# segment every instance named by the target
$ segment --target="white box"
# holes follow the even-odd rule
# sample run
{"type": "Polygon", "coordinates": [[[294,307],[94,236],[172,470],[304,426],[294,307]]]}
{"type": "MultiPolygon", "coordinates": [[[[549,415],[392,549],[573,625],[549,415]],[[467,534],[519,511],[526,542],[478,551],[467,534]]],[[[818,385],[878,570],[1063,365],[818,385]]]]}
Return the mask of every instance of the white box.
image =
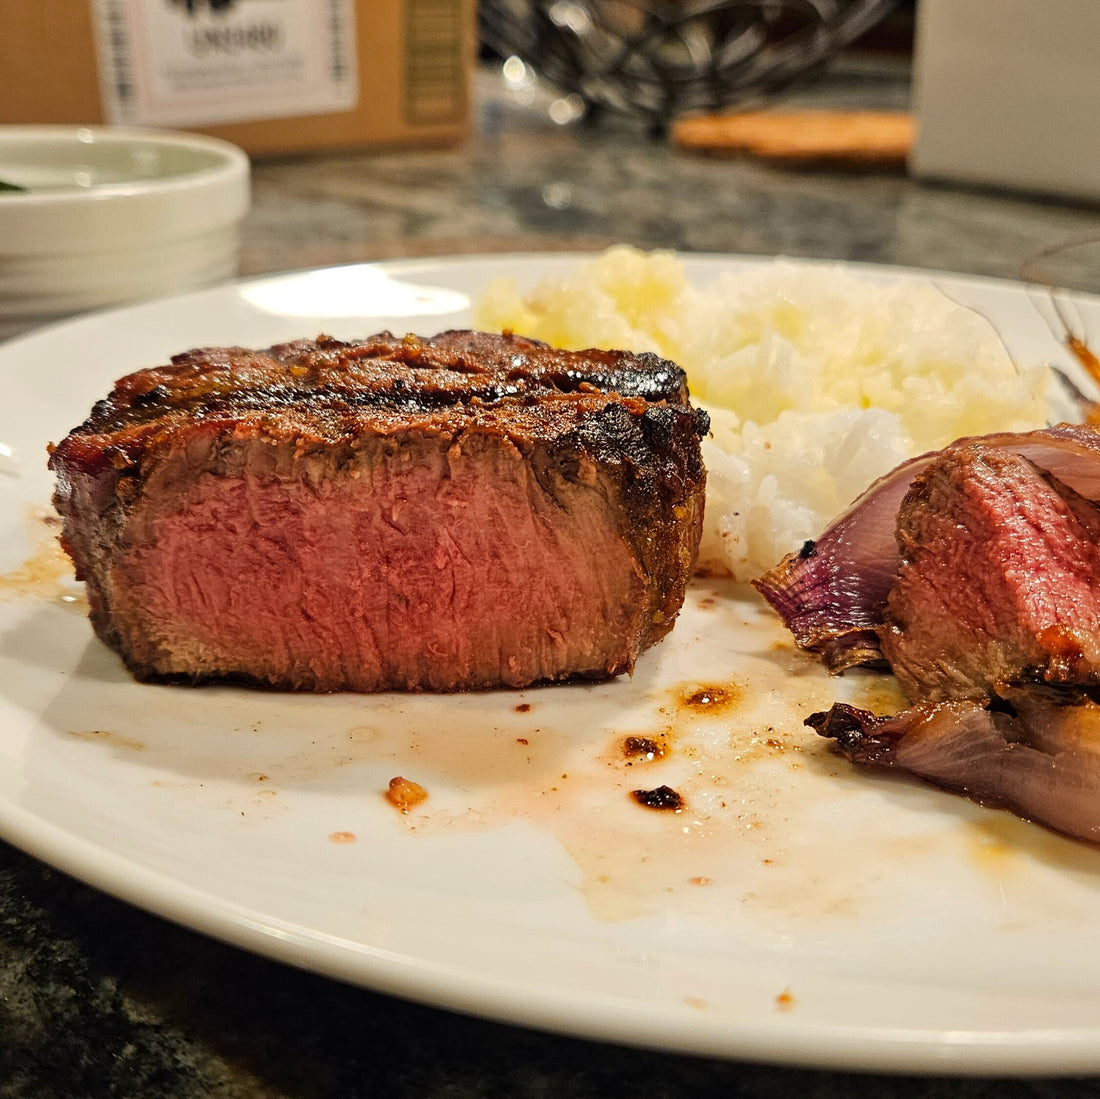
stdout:
{"type": "Polygon", "coordinates": [[[914,77],[914,110],[918,131],[911,161],[912,173],[922,177],[1002,187],[1100,201],[1100,0],[920,0],[917,11],[917,36],[914,77]]]}

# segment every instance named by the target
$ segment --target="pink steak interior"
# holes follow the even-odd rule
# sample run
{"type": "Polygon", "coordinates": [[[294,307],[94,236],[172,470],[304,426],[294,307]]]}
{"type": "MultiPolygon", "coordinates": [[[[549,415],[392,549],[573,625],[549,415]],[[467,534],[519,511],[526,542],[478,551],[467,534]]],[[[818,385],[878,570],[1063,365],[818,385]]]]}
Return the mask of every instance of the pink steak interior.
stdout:
{"type": "Polygon", "coordinates": [[[380,686],[438,690],[615,674],[632,667],[645,626],[647,580],[618,528],[615,488],[592,467],[566,478],[551,462],[542,472],[499,435],[411,436],[380,439],[338,463],[291,455],[290,448],[256,440],[241,443],[237,475],[199,474],[181,492],[156,491],[174,477],[170,462],[150,479],[149,506],[133,508],[125,541],[131,547],[114,562],[109,580],[114,619],[130,659],[162,675],[216,676],[240,674],[288,688],[377,690],[380,686]]]}

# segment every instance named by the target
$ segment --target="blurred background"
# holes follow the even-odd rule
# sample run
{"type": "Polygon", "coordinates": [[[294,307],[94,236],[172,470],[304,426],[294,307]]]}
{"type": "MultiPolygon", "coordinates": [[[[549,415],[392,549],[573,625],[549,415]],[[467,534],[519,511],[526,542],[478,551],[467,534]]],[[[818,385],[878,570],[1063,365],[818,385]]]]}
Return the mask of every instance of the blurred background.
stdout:
{"type": "Polygon", "coordinates": [[[804,255],[962,269],[1018,277],[1029,258],[1097,230],[1090,212],[1100,199],[1100,7],[1091,0],[786,0],[412,0],[380,5],[363,0],[91,0],[0,0],[0,123],[153,126],[209,133],[242,147],[253,158],[252,210],[241,226],[240,271],[248,272],[412,254],[602,246],[622,239],[646,247],[804,255]],[[1033,222],[1025,227],[1011,203],[1025,201],[1033,222]]]}

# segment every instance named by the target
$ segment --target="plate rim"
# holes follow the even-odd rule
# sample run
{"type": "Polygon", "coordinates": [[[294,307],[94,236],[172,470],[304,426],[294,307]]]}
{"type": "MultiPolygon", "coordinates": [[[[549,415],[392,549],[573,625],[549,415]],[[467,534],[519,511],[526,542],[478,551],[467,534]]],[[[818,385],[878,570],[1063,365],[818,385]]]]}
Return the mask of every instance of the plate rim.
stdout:
{"type": "MultiPolygon", "coordinates": [[[[130,303],[100,307],[46,323],[0,340],[0,361],[12,347],[30,345],[72,328],[115,318],[120,319],[158,307],[224,293],[243,286],[320,272],[334,272],[370,268],[416,276],[441,267],[472,266],[513,262],[532,263],[549,261],[571,263],[593,260],[606,252],[607,248],[588,250],[526,250],[511,252],[477,252],[351,261],[240,275],[204,286],[130,303]]],[[[1003,275],[981,274],[907,265],[778,253],[728,253],[666,249],[639,250],[647,254],[668,253],[686,264],[764,266],[777,261],[812,267],[838,267],[860,274],[878,274],[910,281],[937,283],[941,279],[961,285],[1041,293],[1057,293],[1073,301],[1100,304],[1100,294],[1069,287],[1054,286],[1003,275]]]]}

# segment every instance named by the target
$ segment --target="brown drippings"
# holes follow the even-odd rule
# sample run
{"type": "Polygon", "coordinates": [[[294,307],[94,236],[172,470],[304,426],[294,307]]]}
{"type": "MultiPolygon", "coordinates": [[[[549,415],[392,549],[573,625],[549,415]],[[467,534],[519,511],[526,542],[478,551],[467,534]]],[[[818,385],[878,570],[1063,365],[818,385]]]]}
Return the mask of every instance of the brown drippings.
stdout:
{"type": "Polygon", "coordinates": [[[647,808],[659,811],[669,811],[679,813],[684,810],[684,799],[678,792],[666,785],[649,790],[637,790],[631,791],[631,795],[637,803],[647,808]]]}
{"type": "Polygon", "coordinates": [[[399,776],[390,780],[385,796],[388,801],[403,813],[408,813],[410,809],[426,801],[428,794],[424,787],[417,783],[399,776]]]}
{"type": "Polygon", "coordinates": [[[713,685],[685,687],[679,694],[678,704],[682,709],[701,714],[712,714],[726,711],[740,700],[740,690],[732,684],[721,686],[713,685]]]}
{"type": "Polygon", "coordinates": [[[532,707],[530,703],[521,703],[514,707],[515,712],[520,713],[527,713],[531,711],[532,707]]]}
{"type": "Polygon", "coordinates": [[[25,521],[28,539],[33,547],[31,555],[20,565],[0,575],[0,599],[33,596],[56,598],[72,594],[70,602],[83,602],[83,596],[66,592],[68,585],[75,582],[72,564],[62,548],[57,536],[59,521],[54,513],[35,508],[28,510],[25,521]]]}
{"type": "Polygon", "coordinates": [[[92,730],[70,730],[70,735],[77,739],[89,741],[105,741],[113,747],[134,751],[142,751],[147,746],[141,741],[109,730],[96,729],[92,730]]]}
{"type": "Polygon", "coordinates": [[[357,838],[354,833],[347,831],[337,831],[329,834],[328,839],[332,842],[338,844],[347,844],[355,842],[357,838]]]}
{"type": "MultiPolygon", "coordinates": [[[[649,737],[638,735],[627,735],[622,742],[622,754],[630,760],[649,762],[663,757],[666,753],[666,745],[657,740],[649,737]]],[[[667,738],[662,735],[661,740],[667,742],[667,738]]]]}
{"type": "Polygon", "coordinates": [[[789,988],[786,988],[775,997],[775,1002],[777,1010],[784,1013],[792,1010],[795,1005],[795,1000],[789,988]]]}

